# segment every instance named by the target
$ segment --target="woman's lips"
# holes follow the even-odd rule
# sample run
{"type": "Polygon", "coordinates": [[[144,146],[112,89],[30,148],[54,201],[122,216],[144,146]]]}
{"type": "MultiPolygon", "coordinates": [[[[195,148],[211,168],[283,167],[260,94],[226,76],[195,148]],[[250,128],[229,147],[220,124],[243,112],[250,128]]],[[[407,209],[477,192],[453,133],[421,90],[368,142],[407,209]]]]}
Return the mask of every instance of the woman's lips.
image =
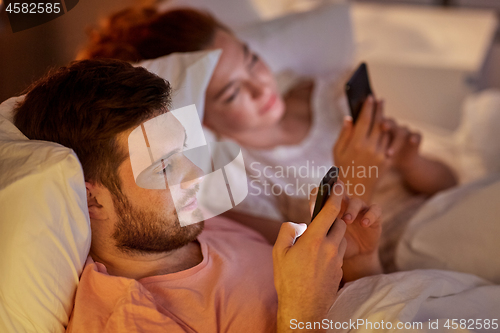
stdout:
{"type": "Polygon", "coordinates": [[[260,115],[267,113],[274,105],[277,99],[277,94],[272,94],[262,109],[260,110],[259,114],[262,114],[260,115]]]}

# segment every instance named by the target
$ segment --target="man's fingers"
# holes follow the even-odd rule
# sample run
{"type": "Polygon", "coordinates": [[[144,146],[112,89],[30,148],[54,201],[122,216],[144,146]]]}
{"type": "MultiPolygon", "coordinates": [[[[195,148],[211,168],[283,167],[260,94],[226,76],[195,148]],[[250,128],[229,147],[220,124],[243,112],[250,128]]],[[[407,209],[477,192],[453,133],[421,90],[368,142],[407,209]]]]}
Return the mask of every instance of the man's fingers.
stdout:
{"type": "Polygon", "coordinates": [[[312,216],[313,214],[316,200],[319,188],[320,187],[316,187],[311,190],[309,198],[309,203],[310,215],[312,216]]]}
{"type": "Polygon", "coordinates": [[[339,256],[344,257],[347,247],[347,241],[345,237],[341,240],[341,241],[338,248],[338,252],[339,256]]]}
{"type": "Polygon", "coordinates": [[[361,218],[361,225],[365,227],[369,227],[370,226],[374,223],[380,220],[380,219],[382,215],[382,210],[380,206],[375,204],[371,205],[361,218]]]}
{"type": "Polygon", "coordinates": [[[287,253],[288,249],[292,247],[297,237],[303,234],[307,228],[307,225],[303,223],[299,224],[294,223],[290,222],[286,222],[282,224],[276,240],[274,247],[274,251],[276,251],[276,254],[280,254],[287,253]]]}
{"type": "Polygon", "coordinates": [[[330,191],[330,195],[325,204],[314,220],[310,223],[308,233],[313,236],[320,237],[324,237],[328,232],[333,222],[337,217],[340,211],[345,189],[344,184],[341,180],[338,180],[336,184],[332,188],[330,191]]]}
{"type": "Polygon", "coordinates": [[[341,244],[345,234],[347,227],[346,222],[339,218],[337,219],[336,219],[327,236],[327,238],[340,248],[340,244],[341,244]]]}

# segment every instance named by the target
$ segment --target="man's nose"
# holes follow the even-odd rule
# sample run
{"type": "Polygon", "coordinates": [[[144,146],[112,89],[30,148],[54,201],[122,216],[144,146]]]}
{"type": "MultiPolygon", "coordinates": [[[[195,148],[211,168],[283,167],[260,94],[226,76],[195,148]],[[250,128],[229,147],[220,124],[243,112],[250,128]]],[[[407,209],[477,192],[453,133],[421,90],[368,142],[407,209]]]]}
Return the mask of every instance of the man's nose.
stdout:
{"type": "Polygon", "coordinates": [[[203,170],[201,169],[188,158],[184,156],[183,160],[182,167],[185,171],[184,170],[180,188],[184,189],[188,189],[193,187],[201,182],[203,178],[204,174],[203,170]]]}

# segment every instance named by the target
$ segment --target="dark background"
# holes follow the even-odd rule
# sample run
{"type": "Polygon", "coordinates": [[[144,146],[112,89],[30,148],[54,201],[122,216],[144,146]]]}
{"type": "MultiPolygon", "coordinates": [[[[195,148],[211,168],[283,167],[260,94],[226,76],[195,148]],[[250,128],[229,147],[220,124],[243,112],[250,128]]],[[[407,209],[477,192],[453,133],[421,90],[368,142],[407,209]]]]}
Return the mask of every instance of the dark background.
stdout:
{"type": "MultiPolygon", "coordinates": [[[[133,4],[154,2],[154,0],[80,0],[76,6],[65,14],[45,24],[19,32],[13,33],[9,25],[4,4],[0,5],[0,102],[10,97],[18,95],[50,68],[64,65],[74,59],[80,46],[85,42],[86,38],[85,30],[89,25],[97,23],[99,19],[115,11],[133,4]]],[[[434,6],[445,5],[467,7],[494,8],[500,11],[500,0],[377,0],[363,0],[369,2],[392,3],[407,3],[434,6]]],[[[493,47],[489,63],[498,65],[485,69],[487,82],[484,86],[500,87],[500,46],[499,37],[493,47]]],[[[294,2],[303,1],[316,1],[314,0],[282,0],[289,1],[292,6],[294,2]]]]}
{"type": "Polygon", "coordinates": [[[15,33],[12,32],[3,4],[0,16],[0,101],[19,94],[35,80],[44,74],[49,68],[64,65],[75,58],[78,48],[86,41],[85,29],[88,25],[97,23],[99,19],[109,13],[139,2],[138,0],[80,0],[78,4],[70,11],[54,20],[39,26],[15,33]]]}

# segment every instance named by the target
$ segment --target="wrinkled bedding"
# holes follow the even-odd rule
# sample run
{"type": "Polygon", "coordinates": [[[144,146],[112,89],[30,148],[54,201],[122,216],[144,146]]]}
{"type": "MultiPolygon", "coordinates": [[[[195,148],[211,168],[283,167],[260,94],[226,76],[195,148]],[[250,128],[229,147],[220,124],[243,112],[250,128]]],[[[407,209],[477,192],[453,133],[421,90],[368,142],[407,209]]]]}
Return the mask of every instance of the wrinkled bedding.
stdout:
{"type": "Polygon", "coordinates": [[[331,309],[328,319],[329,332],[393,332],[397,331],[410,332],[439,332],[454,331],[445,327],[447,321],[451,325],[453,319],[457,319],[458,326],[461,320],[467,320],[467,328],[455,330],[461,332],[492,332],[500,330],[492,327],[492,320],[496,318],[497,325],[500,318],[500,287],[478,277],[468,274],[435,270],[416,270],[412,271],[366,277],[348,284],[342,289],[337,300],[331,309]],[[352,321],[364,320],[363,325],[353,326],[352,321]],[[485,328],[485,319],[490,319],[490,329],[485,328]],[[352,323],[349,326],[340,327],[341,323],[352,323]],[[409,325],[398,328],[398,323],[409,325]],[[373,326],[369,326],[366,322],[371,322],[373,326]],[[480,329],[478,323],[482,324],[480,329]],[[381,328],[376,329],[377,325],[381,328]]]}
{"type": "MultiPolygon", "coordinates": [[[[393,179],[382,185],[375,200],[384,207],[384,231],[381,239],[380,254],[386,272],[393,272],[397,270],[421,268],[432,268],[455,269],[460,271],[474,273],[478,269],[443,263],[445,257],[436,255],[444,250],[451,251],[449,247],[457,247],[456,238],[454,244],[446,235],[447,227],[453,225],[463,233],[469,229],[471,214],[467,218],[462,213],[452,212],[447,215],[446,210],[452,209],[452,203],[462,197],[469,197],[467,204],[472,207],[471,212],[480,211],[489,217],[481,220],[482,232],[477,234],[476,239],[487,235],[500,235],[495,225],[494,212],[495,208],[494,201],[498,202],[500,194],[487,196],[479,192],[486,192],[486,186],[495,182],[495,174],[500,174],[500,134],[497,129],[500,122],[500,90],[488,90],[483,92],[471,95],[464,101],[461,113],[461,124],[454,133],[431,125],[415,122],[403,122],[411,128],[416,129],[422,133],[421,151],[424,155],[443,161],[454,170],[462,187],[450,190],[450,194],[440,193],[430,200],[422,196],[409,195],[400,188],[397,181],[393,179]],[[417,241],[427,244],[435,242],[432,248],[437,257],[430,256],[430,248],[425,251],[412,249],[403,250],[401,243],[405,237],[405,247],[416,246],[417,241]],[[433,225],[437,228],[431,238],[427,237],[433,225]],[[399,254],[395,250],[400,245],[399,254]],[[441,212],[436,215],[436,210],[441,212]]],[[[472,250],[470,256],[484,255],[483,251],[472,250]]],[[[491,278],[491,273],[485,273],[484,277],[491,278]]],[[[453,258],[453,254],[449,253],[446,258],[453,258]]],[[[455,211],[459,205],[455,205],[455,211]]]]}

